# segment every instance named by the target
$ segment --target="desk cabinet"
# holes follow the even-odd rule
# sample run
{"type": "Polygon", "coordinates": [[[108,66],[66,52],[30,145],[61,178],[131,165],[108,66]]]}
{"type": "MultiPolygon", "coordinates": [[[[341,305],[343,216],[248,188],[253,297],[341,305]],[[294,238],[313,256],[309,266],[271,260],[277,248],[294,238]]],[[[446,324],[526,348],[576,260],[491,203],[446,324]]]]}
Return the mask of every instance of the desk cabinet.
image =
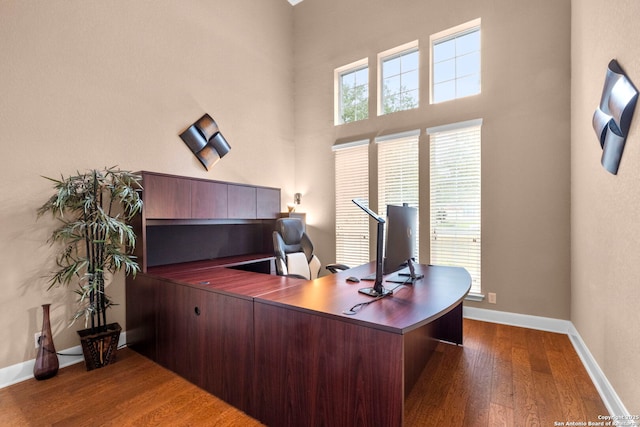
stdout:
{"type": "MultiPolygon", "coordinates": [[[[258,254],[264,265],[264,254],[273,254],[271,235],[280,207],[280,189],[185,177],[142,171],[144,209],[130,222],[138,238],[135,252],[142,271],[136,277],[126,276],[126,314],[127,340],[130,347],[237,407],[246,408],[250,407],[253,373],[253,302],[251,298],[211,291],[205,286],[198,287],[147,274],[149,267],[186,262],[235,257],[251,261],[258,254]]],[[[266,272],[270,272],[268,259],[266,272]]]]}
{"type": "Polygon", "coordinates": [[[252,389],[253,353],[253,334],[252,301],[158,279],[156,283],[157,335],[157,363],[173,371],[195,384],[239,408],[246,408],[250,403],[251,394],[244,391],[252,389]]]}

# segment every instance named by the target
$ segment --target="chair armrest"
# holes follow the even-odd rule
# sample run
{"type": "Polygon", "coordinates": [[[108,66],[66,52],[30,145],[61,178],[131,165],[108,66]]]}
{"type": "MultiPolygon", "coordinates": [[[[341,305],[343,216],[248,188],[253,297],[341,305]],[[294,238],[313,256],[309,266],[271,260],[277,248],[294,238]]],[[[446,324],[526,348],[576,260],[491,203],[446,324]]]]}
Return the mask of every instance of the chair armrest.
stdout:
{"type": "Polygon", "coordinates": [[[342,264],[328,264],[327,266],[326,264],[326,269],[335,274],[336,273],[339,271],[349,270],[347,269],[351,268],[347,266],[342,264]]]}

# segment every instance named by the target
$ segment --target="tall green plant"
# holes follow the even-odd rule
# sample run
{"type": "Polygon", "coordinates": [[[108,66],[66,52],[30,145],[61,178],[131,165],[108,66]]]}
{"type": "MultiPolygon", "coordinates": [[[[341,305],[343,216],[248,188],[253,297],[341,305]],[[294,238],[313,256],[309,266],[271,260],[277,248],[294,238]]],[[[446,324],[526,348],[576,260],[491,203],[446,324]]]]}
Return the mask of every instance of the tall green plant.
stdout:
{"type": "Polygon", "coordinates": [[[49,240],[52,245],[58,243],[62,244],[62,249],[56,258],[57,269],[52,274],[49,281],[49,289],[57,285],[68,285],[75,281],[79,287],[75,291],[79,297],[79,308],[73,317],[72,321],[85,317],[85,327],[89,326],[90,318],[92,331],[96,332],[106,327],[106,310],[114,304],[105,293],[105,273],[114,273],[124,268],[126,274],[137,274],[139,267],[132,253],[135,246],[135,234],[131,226],[126,223],[142,209],[141,189],[141,176],[112,167],[101,170],[92,170],[72,176],[56,179],[44,177],[54,183],[55,192],[46,203],[37,210],[38,218],[49,212],[62,223],[54,230],[49,240]]]}

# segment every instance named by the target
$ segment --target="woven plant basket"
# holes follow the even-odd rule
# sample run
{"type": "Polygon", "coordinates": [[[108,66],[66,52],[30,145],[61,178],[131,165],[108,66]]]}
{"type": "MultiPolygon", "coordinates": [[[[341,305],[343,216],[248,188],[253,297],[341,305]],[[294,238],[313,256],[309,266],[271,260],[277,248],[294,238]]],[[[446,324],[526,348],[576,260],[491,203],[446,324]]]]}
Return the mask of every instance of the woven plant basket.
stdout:
{"type": "Polygon", "coordinates": [[[103,367],[115,361],[121,328],[118,323],[112,323],[105,326],[107,330],[92,334],[90,328],[78,331],[82,347],[86,367],[87,371],[103,367]]]}

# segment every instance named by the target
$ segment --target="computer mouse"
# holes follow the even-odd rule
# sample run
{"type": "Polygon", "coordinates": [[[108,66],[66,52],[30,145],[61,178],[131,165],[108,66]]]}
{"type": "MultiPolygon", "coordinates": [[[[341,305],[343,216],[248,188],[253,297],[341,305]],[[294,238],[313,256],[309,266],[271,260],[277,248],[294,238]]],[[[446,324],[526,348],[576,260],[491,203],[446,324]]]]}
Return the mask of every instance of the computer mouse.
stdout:
{"type": "Polygon", "coordinates": [[[356,277],[352,276],[351,276],[346,279],[347,282],[358,283],[360,282],[360,279],[356,277]]]}

